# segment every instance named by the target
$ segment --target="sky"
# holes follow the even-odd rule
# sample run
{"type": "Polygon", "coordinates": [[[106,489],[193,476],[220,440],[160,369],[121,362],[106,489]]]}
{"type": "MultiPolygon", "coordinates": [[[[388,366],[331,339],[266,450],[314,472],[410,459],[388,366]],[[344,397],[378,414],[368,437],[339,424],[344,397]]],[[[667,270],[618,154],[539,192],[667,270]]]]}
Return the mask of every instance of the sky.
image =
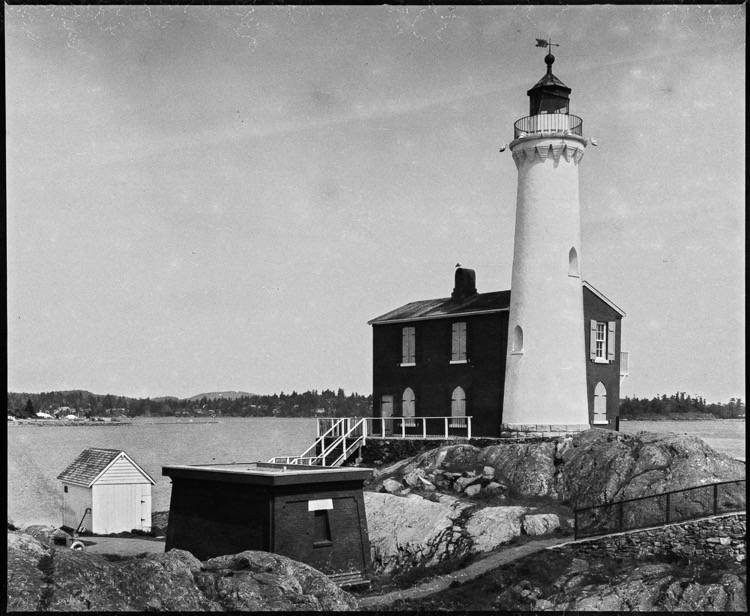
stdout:
{"type": "Polygon", "coordinates": [[[545,74],[544,50],[534,46],[536,38],[553,38],[556,76],[572,89],[570,112],[583,118],[584,135],[596,139],[579,165],[582,238],[580,261],[582,276],[623,310],[622,348],[630,353],[630,374],[622,382],[621,396],[649,397],[681,391],[718,403],[745,396],[745,105],[746,9],[744,5],[672,6],[5,6],[8,340],[8,391],[29,392],[75,389],[135,397],[188,396],[207,391],[239,390],[259,394],[340,388],[365,395],[372,392],[372,333],[367,321],[411,301],[450,296],[456,262],[475,270],[479,293],[511,287],[517,172],[508,149],[516,120],[529,114],[527,91],[545,74]]]}

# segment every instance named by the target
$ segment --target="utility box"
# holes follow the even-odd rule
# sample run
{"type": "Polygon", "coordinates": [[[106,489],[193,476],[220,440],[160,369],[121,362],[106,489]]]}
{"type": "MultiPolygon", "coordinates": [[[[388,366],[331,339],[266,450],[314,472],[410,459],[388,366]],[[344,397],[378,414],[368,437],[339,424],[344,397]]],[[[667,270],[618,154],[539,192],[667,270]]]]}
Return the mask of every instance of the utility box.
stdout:
{"type": "Polygon", "coordinates": [[[366,582],[370,550],[363,493],[363,483],[373,475],[371,469],[287,465],[257,462],[185,466],[165,466],[162,473],[173,481],[165,551],[175,548],[189,551],[200,560],[251,550],[272,552],[307,564],[321,571],[343,586],[366,582]]]}

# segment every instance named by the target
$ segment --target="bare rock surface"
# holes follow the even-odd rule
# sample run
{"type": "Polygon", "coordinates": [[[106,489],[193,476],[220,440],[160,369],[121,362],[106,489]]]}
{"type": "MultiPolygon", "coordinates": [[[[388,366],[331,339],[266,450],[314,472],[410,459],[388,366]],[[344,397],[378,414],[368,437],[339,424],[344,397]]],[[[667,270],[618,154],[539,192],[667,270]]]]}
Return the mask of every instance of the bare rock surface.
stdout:
{"type": "Polygon", "coordinates": [[[471,552],[476,553],[494,550],[521,534],[522,520],[525,514],[524,507],[487,507],[474,512],[467,521],[465,528],[472,540],[471,552]]]}
{"type": "Polygon", "coordinates": [[[607,611],[628,612],[632,611],[705,612],[747,611],[746,590],[745,584],[734,574],[724,574],[716,581],[702,583],[682,574],[669,564],[648,564],[623,572],[605,581],[602,574],[596,583],[597,567],[567,571],[553,584],[559,591],[543,599],[532,593],[523,595],[522,582],[505,593],[515,593],[514,600],[526,599],[529,609],[537,611],[607,611]]]}
{"type": "Polygon", "coordinates": [[[263,552],[247,551],[236,555],[217,558],[202,563],[190,554],[180,550],[114,562],[94,554],[47,546],[30,535],[16,531],[8,531],[8,585],[7,610],[12,611],[240,611],[257,610],[350,610],[357,607],[356,600],[315,569],[282,556],[263,552]]]}
{"type": "Polygon", "coordinates": [[[528,535],[543,535],[552,532],[560,527],[560,518],[555,514],[527,514],[523,520],[523,532],[528,535]]]}
{"type": "MultiPolygon", "coordinates": [[[[379,489],[384,480],[401,483],[401,487],[419,487],[416,476],[428,481],[440,491],[465,494],[468,487],[480,486],[469,491],[469,496],[476,497],[490,491],[501,495],[507,492],[524,497],[548,497],[568,504],[572,507],[585,507],[621,499],[632,498],[714,482],[745,478],[745,464],[715,451],[699,439],[686,435],[640,432],[634,435],[599,429],[591,429],[575,435],[534,442],[496,444],[482,449],[464,444],[443,446],[398,463],[379,473],[375,489],[379,489]]],[[[395,484],[388,483],[389,490],[395,490],[395,484]]]]}

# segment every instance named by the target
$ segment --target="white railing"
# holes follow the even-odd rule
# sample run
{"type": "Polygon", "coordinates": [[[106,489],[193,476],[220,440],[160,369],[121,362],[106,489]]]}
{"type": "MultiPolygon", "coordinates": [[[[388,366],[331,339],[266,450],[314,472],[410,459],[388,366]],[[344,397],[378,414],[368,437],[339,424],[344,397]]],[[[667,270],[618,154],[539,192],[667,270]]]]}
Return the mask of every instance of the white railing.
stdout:
{"type": "Polygon", "coordinates": [[[316,431],[317,437],[315,443],[300,456],[281,456],[272,458],[269,462],[279,464],[321,466],[340,466],[359,448],[365,444],[367,438],[388,439],[404,439],[445,440],[455,438],[472,438],[471,416],[457,417],[435,416],[436,417],[336,418],[318,418],[316,431]],[[326,463],[335,453],[339,454],[330,465],[326,463]]]}
{"type": "Polygon", "coordinates": [[[629,352],[620,351],[620,377],[627,377],[629,373],[629,352]]]}

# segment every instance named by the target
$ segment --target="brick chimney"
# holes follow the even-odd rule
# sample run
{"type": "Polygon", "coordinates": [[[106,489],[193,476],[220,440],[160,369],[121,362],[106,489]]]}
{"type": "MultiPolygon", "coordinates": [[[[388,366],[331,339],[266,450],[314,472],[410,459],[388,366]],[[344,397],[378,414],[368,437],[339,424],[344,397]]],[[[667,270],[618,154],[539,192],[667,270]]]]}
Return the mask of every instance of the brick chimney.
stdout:
{"type": "Polygon", "coordinates": [[[456,299],[463,300],[473,295],[477,294],[476,283],[476,276],[475,271],[471,269],[458,267],[455,271],[455,285],[452,294],[452,299],[456,299]]]}

